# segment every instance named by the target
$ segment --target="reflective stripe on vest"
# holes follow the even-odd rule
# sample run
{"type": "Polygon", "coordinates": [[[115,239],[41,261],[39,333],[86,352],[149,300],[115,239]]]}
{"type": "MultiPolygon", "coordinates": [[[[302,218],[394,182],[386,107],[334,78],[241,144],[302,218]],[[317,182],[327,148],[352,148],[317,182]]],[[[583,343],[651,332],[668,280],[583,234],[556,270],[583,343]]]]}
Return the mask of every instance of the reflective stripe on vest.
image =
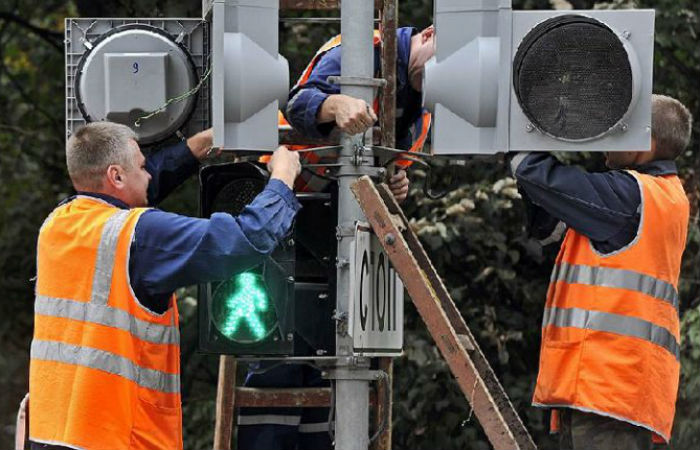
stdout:
{"type": "Polygon", "coordinates": [[[179,344],[179,330],[173,326],[166,326],[152,323],[136,318],[125,311],[107,306],[93,303],[78,302],[73,300],[56,298],[38,295],[35,301],[35,313],[41,315],[74,320],[112,327],[129,333],[140,340],[158,344],[179,344]]]}
{"type": "Polygon", "coordinates": [[[672,284],[645,274],[628,270],[612,268],[570,264],[563,262],[558,264],[552,274],[551,282],[564,281],[562,282],[623,289],[634,291],[668,302],[677,310],[679,306],[678,292],[672,284]]]}
{"type": "Polygon", "coordinates": [[[680,346],[671,332],[665,328],[644,320],[627,316],[599,311],[594,311],[577,308],[561,308],[551,307],[544,310],[543,327],[551,325],[559,327],[568,327],[613,333],[619,335],[637,338],[650,342],[663,348],[673,355],[680,362],[680,346]]]}
{"type": "Polygon", "coordinates": [[[84,347],[52,341],[45,341],[34,339],[31,346],[31,358],[41,360],[52,361],[80,366],[102,371],[125,378],[145,388],[167,393],[179,393],[180,383],[179,375],[166,373],[161,371],[140,367],[127,358],[105,351],[88,347],[84,347]]]}
{"type": "Polygon", "coordinates": [[[94,275],[93,278],[91,303],[98,305],[106,305],[109,295],[112,279],[117,243],[122,229],[129,215],[129,210],[118,210],[115,214],[108,219],[104,226],[97,252],[97,256],[94,275]]]}

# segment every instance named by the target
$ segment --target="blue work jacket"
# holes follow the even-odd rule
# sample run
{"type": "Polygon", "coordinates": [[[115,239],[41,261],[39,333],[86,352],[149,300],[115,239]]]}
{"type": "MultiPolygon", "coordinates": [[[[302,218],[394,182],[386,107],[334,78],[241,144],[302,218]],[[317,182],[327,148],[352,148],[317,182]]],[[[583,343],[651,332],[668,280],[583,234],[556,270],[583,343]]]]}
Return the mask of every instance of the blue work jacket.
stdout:
{"type": "MultiPolygon", "coordinates": [[[[130,284],[139,302],[146,308],[157,313],[166,312],[170,296],[178,288],[199,283],[226,279],[233,274],[255,266],[263,260],[289,232],[294,218],[300,206],[293,192],[281,180],[271,179],[263,191],[237,216],[224,213],[214,213],[210,219],[189,217],[156,209],[150,209],[142,214],[135,228],[129,261],[130,284]]],[[[199,163],[184,142],[150,155],[146,158],[146,167],[152,177],[148,192],[150,205],[155,205],[197,171],[199,163]]],[[[88,192],[77,193],[100,198],[119,208],[128,209],[128,205],[118,199],[104,194],[88,192]]],[[[72,196],[63,202],[72,200],[72,196]]]]}
{"type": "MultiPolygon", "coordinates": [[[[641,188],[636,179],[625,170],[610,170],[602,172],[588,172],[578,167],[565,165],[549,153],[518,153],[511,160],[511,171],[517,181],[519,190],[526,202],[530,232],[536,239],[545,239],[555,231],[560,222],[589,238],[596,249],[602,253],[609,253],[620,249],[633,240],[638,231],[641,215],[641,188]]],[[[639,172],[655,176],[676,175],[678,170],[673,160],[658,160],[646,164],[629,168],[639,172]]],[[[560,225],[559,231],[564,231],[560,225]]]]}
{"type": "MultiPolygon", "coordinates": [[[[332,123],[317,124],[316,120],[319,109],[329,95],[340,93],[340,87],[327,81],[328,76],[339,76],[341,72],[341,46],[333,48],[321,56],[312,71],[308,79],[304,84],[296,86],[290,91],[285,116],[288,122],[303,135],[315,138],[321,138],[327,136],[336,124],[332,123]]],[[[412,88],[409,82],[408,70],[411,36],[417,33],[417,29],[410,27],[397,28],[396,125],[396,147],[403,149],[409,149],[413,141],[410,128],[421,116],[422,108],[422,97],[421,93],[412,88]]],[[[374,70],[376,78],[380,76],[380,47],[374,47],[374,70]]]]}

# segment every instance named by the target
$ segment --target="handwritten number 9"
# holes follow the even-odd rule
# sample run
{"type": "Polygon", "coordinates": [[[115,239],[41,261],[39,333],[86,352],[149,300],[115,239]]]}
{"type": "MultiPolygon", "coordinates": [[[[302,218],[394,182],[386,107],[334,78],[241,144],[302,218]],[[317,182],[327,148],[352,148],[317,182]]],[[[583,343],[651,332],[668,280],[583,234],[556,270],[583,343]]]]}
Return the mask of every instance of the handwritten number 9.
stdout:
{"type": "Polygon", "coordinates": [[[139,69],[139,65],[138,62],[134,62],[132,66],[134,70],[132,73],[138,73],[139,69]]]}

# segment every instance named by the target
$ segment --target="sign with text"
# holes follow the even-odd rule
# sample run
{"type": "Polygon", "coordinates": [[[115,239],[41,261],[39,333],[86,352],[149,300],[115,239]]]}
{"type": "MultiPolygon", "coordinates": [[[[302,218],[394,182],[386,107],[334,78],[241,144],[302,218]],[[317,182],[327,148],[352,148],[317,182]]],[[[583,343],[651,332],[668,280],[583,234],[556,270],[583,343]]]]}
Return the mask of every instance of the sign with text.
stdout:
{"type": "Polygon", "coordinates": [[[355,230],[355,241],[352,248],[350,273],[352,290],[350,294],[352,307],[349,316],[349,332],[353,338],[353,350],[356,355],[375,356],[396,356],[402,354],[403,340],[403,307],[404,287],[377,238],[367,223],[357,223],[355,230]]]}

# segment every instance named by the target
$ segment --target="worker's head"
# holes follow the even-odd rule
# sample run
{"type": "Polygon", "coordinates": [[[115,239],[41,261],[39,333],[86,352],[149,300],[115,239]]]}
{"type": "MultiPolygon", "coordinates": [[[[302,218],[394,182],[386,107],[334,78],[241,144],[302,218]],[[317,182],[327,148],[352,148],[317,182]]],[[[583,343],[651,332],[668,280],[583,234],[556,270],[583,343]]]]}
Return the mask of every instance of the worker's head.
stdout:
{"type": "Polygon", "coordinates": [[[66,149],[66,157],[69,175],[76,190],[107,194],[121,200],[131,207],[147,206],[147,189],[151,177],[145,168],[145,159],[136,141],[137,135],[127,126],[110,122],[94,122],[81,127],[69,138],[66,149]]]}
{"type": "Polygon", "coordinates": [[[618,169],[642,164],[656,160],[674,160],[686,149],[690,141],[692,126],[692,114],[681,102],[674,98],[662,95],[654,94],[652,98],[652,130],[651,150],[643,152],[606,152],[606,165],[611,168],[618,169]]]}
{"type": "Polygon", "coordinates": [[[435,28],[431,25],[420,32],[412,36],[411,40],[408,67],[408,71],[409,81],[412,87],[417,91],[421,91],[423,79],[425,63],[435,55],[435,28]]]}

